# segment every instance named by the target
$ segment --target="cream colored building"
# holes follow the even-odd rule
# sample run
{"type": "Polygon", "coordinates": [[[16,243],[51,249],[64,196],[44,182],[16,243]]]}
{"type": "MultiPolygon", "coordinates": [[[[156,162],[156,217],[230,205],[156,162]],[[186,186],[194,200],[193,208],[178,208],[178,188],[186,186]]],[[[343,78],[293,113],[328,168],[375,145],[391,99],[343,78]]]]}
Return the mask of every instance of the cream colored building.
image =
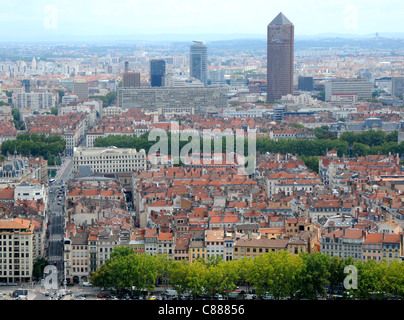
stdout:
{"type": "Polygon", "coordinates": [[[64,249],[65,271],[66,279],[72,282],[77,283],[81,283],[88,280],[90,266],[89,265],[89,260],[88,239],[89,235],[87,231],[78,232],[73,236],[70,237],[70,239],[65,239],[64,245],[64,249]]]}
{"type": "Polygon", "coordinates": [[[80,166],[90,166],[92,173],[105,173],[130,172],[140,170],[145,170],[147,167],[146,153],[144,149],[138,151],[135,149],[122,149],[114,147],[102,148],[95,148],[79,147],[75,148],[73,162],[74,160],[74,172],[78,173],[80,166]]]}
{"type": "Polygon", "coordinates": [[[278,239],[274,240],[270,239],[249,239],[239,239],[235,244],[233,248],[233,259],[237,260],[241,259],[245,257],[255,257],[259,255],[271,252],[277,252],[282,250],[286,251],[287,250],[289,239],[278,239]]]}
{"type": "Polygon", "coordinates": [[[34,228],[30,220],[26,219],[14,218],[16,219],[10,219],[0,220],[0,283],[26,283],[32,281],[33,261],[33,250],[34,228]]]}

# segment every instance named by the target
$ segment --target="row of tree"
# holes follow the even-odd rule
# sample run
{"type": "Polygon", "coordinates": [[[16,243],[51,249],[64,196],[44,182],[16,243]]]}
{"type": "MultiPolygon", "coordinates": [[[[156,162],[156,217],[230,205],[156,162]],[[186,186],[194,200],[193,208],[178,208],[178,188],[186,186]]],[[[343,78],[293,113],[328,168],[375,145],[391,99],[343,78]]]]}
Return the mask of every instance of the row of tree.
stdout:
{"type": "MultiPolygon", "coordinates": [[[[277,141],[262,137],[256,138],[256,151],[263,153],[268,152],[285,154],[290,153],[301,156],[310,157],[324,156],[330,150],[336,150],[339,156],[345,155],[348,156],[362,156],[372,154],[382,154],[395,153],[404,154],[404,143],[398,144],[397,139],[398,132],[394,132],[387,134],[382,131],[366,131],[361,133],[345,132],[338,139],[334,137],[327,127],[317,129],[316,133],[317,139],[312,140],[308,139],[281,139],[277,141]]],[[[139,136],[125,136],[113,135],[96,139],[94,143],[95,147],[102,147],[115,146],[119,148],[135,148],[138,150],[143,149],[147,152],[157,141],[149,141],[149,132],[139,136]]],[[[191,139],[187,141],[178,140],[180,151],[191,139]]],[[[169,132],[167,138],[169,153],[171,146],[172,138],[169,132]]],[[[226,138],[222,138],[222,152],[226,152],[226,138]]],[[[248,148],[247,138],[245,141],[245,154],[247,154],[248,148]]],[[[201,138],[199,147],[202,153],[203,147],[203,141],[201,138]]],[[[210,141],[212,152],[214,149],[214,141],[210,141]]],[[[234,144],[234,151],[236,149],[234,144]]]]}
{"type": "Polygon", "coordinates": [[[66,141],[59,135],[54,135],[46,136],[45,134],[25,133],[19,135],[13,140],[7,140],[1,144],[1,154],[7,156],[5,155],[9,154],[13,155],[16,151],[16,153],[24,156],[32,156],[37,157],[42,156],[46,160],[48,160],[48,164],[52,165],[56,160],[59,156],[60,153],[63,153],[66,146],[66,141]]]}
{"type": "Polygon", "coordinates": [[[346,298],[369,299],[387,297],[404,297],[404,263],[395,260],[389,264],[384,261],[378,263],[373,260],[364,262],[346,258],[332,257],[319,253],[293,255],[286,251],[272,252],[252,258],[225,261],[218,259],[198,260],[192,263],[187,260],[172,260],[163,255],[153,256],[144,254],[140,255],[135,253],[131,247],[117,247],[109,259],[91,275],[92,286],[111,288],[119,290],[135,287],[139,290],[154,291],[158,281],[169,285],[180,293],[191,292],[194,297],[204,294],[213,295],[219,293],[227,295],[241,285],[247,286],[248,290],[254,289],[257,295],[272,294],[275,299],[286,297],[294,299],[316,299],[329,293],[338,292],[346,298]]]}

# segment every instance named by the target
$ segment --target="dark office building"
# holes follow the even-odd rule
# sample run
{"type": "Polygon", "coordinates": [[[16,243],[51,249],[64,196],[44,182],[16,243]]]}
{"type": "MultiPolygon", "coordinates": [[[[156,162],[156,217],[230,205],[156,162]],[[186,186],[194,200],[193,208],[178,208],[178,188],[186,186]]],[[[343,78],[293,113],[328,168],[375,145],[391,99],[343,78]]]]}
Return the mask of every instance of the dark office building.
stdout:
{"type": "Polygon", "coordinates": [[[166,60],[156,59],[155,60],[151,60],[150,65],[150,83],[152,87],[159,87],[164,86],[164,81],[166,66],[166,60]]]}
{"type": "Polygon", "coordinates": [[[313,89],[313,77],[300,76],[299,78],[298,76],[298,90],[303,91],[312,91],[313,89]]]}
{"type": "Polygon", "coordinates": [[[123,87],[125,88],[140,87],[141,84],[140,79],[140,73],[138,72],[125,72],[123,75],[123,87]]]}
{"type": "Polygon", "coordinates": [[[30,91],[30,81],[29,79],[25,79],[21,81],[21,83],[24,87],[26,93],[29,93],[30,91]]]}
{"type": "Polygon", "coordinates": [[[271,23],[267,26],[267,100],[270,101],[281,99],[282,96],[289,94],[293,94],[293,82],[294,60],[294,25],[280,12],[271,23]]]}

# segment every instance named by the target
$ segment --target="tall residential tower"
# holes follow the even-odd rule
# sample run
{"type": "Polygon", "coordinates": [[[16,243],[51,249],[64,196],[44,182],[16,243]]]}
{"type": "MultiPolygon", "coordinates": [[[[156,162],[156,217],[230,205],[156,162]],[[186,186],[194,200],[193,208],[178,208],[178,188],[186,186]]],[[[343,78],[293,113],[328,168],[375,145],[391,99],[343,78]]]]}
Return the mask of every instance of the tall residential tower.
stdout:
{"type": "Polygon", "coordinates": [[[294,60],[294,25],[280,12],[267,27],[267,101],[271,101],[281,99],[282,96],[289,94],[293,94],[293,82],[294,60]]]}

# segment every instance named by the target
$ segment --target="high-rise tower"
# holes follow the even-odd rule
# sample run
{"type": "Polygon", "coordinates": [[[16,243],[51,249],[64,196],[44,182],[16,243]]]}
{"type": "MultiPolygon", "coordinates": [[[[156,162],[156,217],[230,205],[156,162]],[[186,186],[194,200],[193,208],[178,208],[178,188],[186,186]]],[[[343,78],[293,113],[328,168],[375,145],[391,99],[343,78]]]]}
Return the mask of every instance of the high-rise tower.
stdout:
{"type": "Polygon", "coordinates": [[[164,80],[166,69],[166,64],[165,60],[159,59],[154,59],[150,61],[150,83],[152,87],[160,87],[164,85],[164,80]]]}
{"type": "Polygon", "coordinates": [[[207,47],[204,41],[194,41],[190,48],[190,76],[194,78],[198,79],[206,85],[207,81],[207,47]]]}
{"type": "Polygon", "coordinates": [[[267,27],[267,101],[271,101],[281,99],[282,96],[289,94],[293,94],[293,82],[294,60],[294,25],[280,12],[267,27]]]}

